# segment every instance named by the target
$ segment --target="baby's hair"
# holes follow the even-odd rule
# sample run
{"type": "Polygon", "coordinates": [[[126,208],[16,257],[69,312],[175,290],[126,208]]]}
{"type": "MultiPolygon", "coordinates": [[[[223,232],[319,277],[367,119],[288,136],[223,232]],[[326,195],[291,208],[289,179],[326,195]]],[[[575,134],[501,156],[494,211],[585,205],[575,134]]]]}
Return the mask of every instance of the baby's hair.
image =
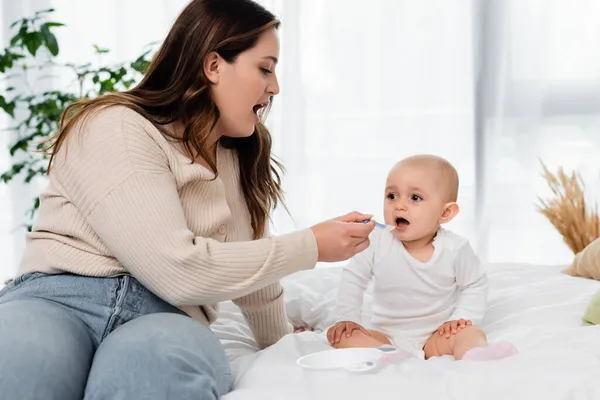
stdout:
{"type": "Polygon", "coordinates": [[[420,154],[405,158],[396,164],[395,168],[401,165],[416,165],[422,167],[430,168],[436,173],[438,173],[438,183],[443,194],[446,202],[456,202],[458,197],[459,179],[458,173],[454,166],[450,162],[443,158],[438,156],[427,154],[420,154]]]}

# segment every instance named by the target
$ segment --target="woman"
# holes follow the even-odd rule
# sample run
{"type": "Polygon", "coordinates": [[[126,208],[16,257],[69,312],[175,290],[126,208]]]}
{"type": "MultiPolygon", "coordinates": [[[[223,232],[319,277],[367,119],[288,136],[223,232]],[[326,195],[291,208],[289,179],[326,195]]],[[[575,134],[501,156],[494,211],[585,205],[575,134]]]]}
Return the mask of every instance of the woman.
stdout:
{"type": "Polygon", "coordinates": [[[326,262],[345,260],[366,248],[374,223],[358,224],[371,216],[355,212],[290,234],[268,237],[266,230],[269,214],[282,198],[277,162],[271,160],[271,137],[261,121],[279,88],[275,72],[279,47],[276,31],[280,23],[269,12],[250,0],[194,0],[181,12],[141,83],[132,90],[78,103],[66,111],[52,149],[49,172],[49,185],[42,197],[38,220],[30,235],[18,276],[0,292],[0,392],[5,399],[122,399],[214,399],[231,390],[232,378],[224,350],[208,326],[217,318],[217,303],[231,299],[241,308],[261,349],[291,332],[284,309],[280,277],[326,262]]]}

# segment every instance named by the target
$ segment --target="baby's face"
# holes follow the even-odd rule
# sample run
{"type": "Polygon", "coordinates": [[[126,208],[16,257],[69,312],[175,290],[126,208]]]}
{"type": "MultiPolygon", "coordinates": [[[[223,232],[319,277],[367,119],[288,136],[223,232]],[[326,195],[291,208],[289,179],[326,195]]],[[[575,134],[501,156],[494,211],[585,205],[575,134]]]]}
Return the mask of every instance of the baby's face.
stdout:
{"type": "Polygon", "coordinates": [[[409,165],[405,165],[392,170],[389,175],[386,184],[384,204],[384,216],[386,224],[396,226],[393,234],[399,239],[403,241],[417,240],[436,232],[446,203],[443,198],[441,188],[436,187],[436,174],[428,169],[409,165]]]}

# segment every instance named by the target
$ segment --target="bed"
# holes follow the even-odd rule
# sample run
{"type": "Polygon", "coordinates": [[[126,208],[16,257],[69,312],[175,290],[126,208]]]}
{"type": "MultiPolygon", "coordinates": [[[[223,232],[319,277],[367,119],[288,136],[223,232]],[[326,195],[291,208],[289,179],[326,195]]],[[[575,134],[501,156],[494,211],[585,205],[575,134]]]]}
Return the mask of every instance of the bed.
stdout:
{"type": "MultiPolygon", "coordinates": [[[[224,400],[267,399],[419,399],[444,400],[449,399],[472,400],[516,399],[575,400],[600,399],[600,326],[582,327],[581,317],[592,295],[600,289],[600,282],[561,274],[562,266],[541,266],[517,264],[488,264],[490,287],[487,313],[483,326],[489,341],[509,340],[519,348],[520,354],[507,359],[490,362],[475,362],[455,361],[449,356],[427,360],[412,360],[391,364],[374,372],[357,373],[341,370],[316,371],[303,369],[295,363],[300,356],[329,348],[323,332],[332,322],[337,287],[341,273],[341,266],[321,268],[292,275],[283,281],[286,292],[286,308],[293,323],[307,322],[317,331],[288,335],[269,348],[259,352],[239,311],[232,303],[223,303],[221,315],[214,328],[229,356],[235,377],[235,388],[224,400]]],[[[368,291],[365,299],[364,316],[368,318],[370,295],[368,291]]]]}

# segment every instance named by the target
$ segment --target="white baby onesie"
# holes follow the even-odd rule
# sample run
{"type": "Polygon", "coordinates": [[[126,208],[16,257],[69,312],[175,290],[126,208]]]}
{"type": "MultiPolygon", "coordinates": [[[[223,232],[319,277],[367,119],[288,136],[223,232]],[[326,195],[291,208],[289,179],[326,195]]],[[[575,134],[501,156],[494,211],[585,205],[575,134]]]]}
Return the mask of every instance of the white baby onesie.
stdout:
{"type": "Polygon", "coordinates": [[[440,228],[433,243],[434,251],[431,259],[425,263],[418,261],[408,253],[403,244],[388,231],[375,229],[370,237],[370,247],[354,257],[344,269],[338,295],[336,321],[352,321],[360,323],[364,292],[371,279],[373,284],[372,318],[370,327],[383,333],[394,346],[401,348],[420,358],[424,357],[423,347],[431,335],[440,325],[449,320],[470,319],[475,326],[481,323],[485,312],[488,284],[486,272],[467,240],[453,232],[440,228]]]}

